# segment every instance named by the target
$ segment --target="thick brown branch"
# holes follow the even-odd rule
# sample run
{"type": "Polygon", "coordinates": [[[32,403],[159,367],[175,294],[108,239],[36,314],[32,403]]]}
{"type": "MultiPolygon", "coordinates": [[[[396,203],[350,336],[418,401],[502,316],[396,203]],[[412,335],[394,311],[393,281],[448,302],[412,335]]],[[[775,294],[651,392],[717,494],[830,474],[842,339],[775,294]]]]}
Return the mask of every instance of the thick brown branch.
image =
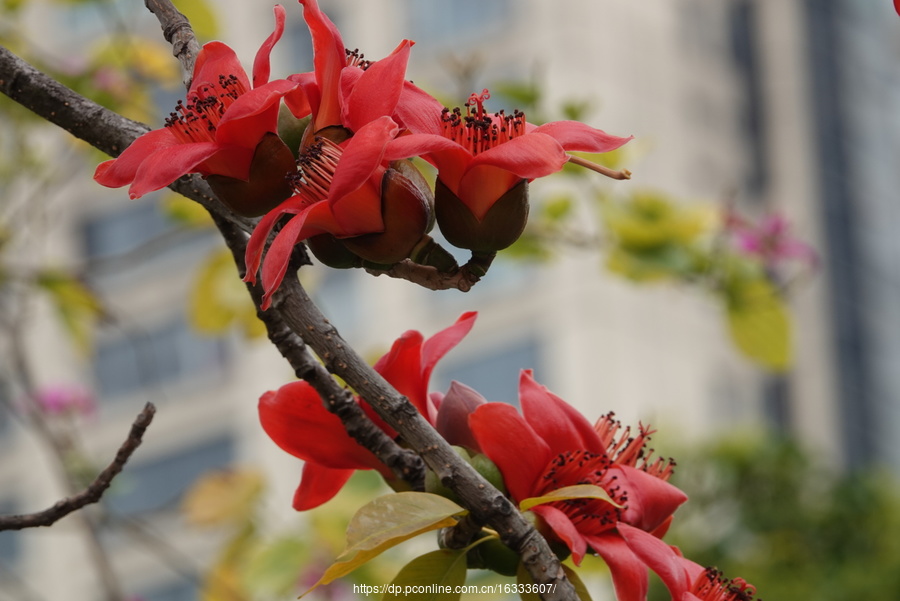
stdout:
{"type": "Polygon", "coordinates": [[[113,480],[122,470],[131,456],[141,443],[143,435],[153,418],[156,410],[153,404],[148,403],[134,421],[128,436],[118,450],[114,459],[82,493],[61,500],[46,510],[30,514],[18,515],[0,516],[0,530],[18,530],[37,527],[50,526],[65,516],[90,504],[98,502],[113,480]]]}
{"type": "MultiPolygon", "coordinates": [[[[326,408],[340,418],[349,435],[361,445],[369,450],[394,472],[397,477],[409,483],[413,489],[420,490],[424,487],[425,468],[421,458],[413,452],[401,447],[370,420],[355,400],[351,392],[341,387],[321,363],[312,356],[302,338],[289,328],[277,312],[257,310],[257,314],[266,326],[269,339],[293,368],[297,377],[306,381],[315,389],[323,400],[326,408]]],[[[244,271],[244,256],[247,240],[246,235],[230,222],[214,217],[216,224],[224,238],[242,275],[244,271]]],[[[262,304],[262,289],[248,284],[248,289],[257,308],[262,304]]],[[[304,253],[294,259],[295,268],[310,262],[304,253]]],[[[297,254],[302,253],[304,247],[298,246],[297,254]]]]}
{"type": "Polygon", "coordinates": [[[200,46],[197,41],[190,23],[187,18],[174,7],[170,2],[155,0],[145,0],[145,5],[149,11],[155,15],[161,24],[165,40],[173,46],[173,54],[181,63],[183,71],[183,81],[186,88],[190,87],[196,58],[200,50],[200,46]]]}
{"type": "Polygon", "coordinates": [[[321,313],[295,278],[286,277],[269,310],[277,312],[293,331],[302,332],[303,338],[324,361],[329,370],[343,378],[361,395],[390,426],[400,432],[404,441],[419,454],[445,485],[456,493],[476,521],[487,524],[496,530],[505,544],[518,553],[534,581],[540,584],[556,584],[552,592],[542,595],[547,601],[577,598],[573,587],[565,576],[560,563],[545,540],[522,515],[508,498],[490,484],[458,455],[405,397],[401,395],[363,360],[342,338],[335,328],[321,313]]]}

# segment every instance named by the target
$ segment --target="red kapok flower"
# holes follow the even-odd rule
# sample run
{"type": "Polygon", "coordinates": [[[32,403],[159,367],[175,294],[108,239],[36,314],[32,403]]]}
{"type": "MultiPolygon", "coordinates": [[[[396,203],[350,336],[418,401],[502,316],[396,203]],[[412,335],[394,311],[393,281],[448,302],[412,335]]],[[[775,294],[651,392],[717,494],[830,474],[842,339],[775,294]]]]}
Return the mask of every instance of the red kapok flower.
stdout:
{"type": "MultiPolygon", "coordinates": [[[[298,90],[287,97],[286,102],[298,118],[311,114],[313,118],[309,129],[312,134],[325,135],[329,128],[346,131],[344,135],[351,134],[367,123],[382,116],[390,116],[404,128],[422,127],[422,118],[439,105],[437,101],[404,78],[412,41],[404,39],[389,56],[379,61],[368,61],[356,50],[347,50],[338,29],[320,9],[316,0],[299,0],[304,7],[304,17],[311,33],[314,50],[314,72],[290,76],[299,84],[298,90]]],[[[332,130],[331,135],[339,133],[332,130]]]]}
{"type": "Polygon", "coordinates": [[[665,529],[674,510],[687,499],[685,494],[665,481],[670,471],[665,462],[650,462],[640,454],[651,431],[643,429],[632,442],[616,439],[616,426],[609,416],[601,419],[596,429],[572,407],[534,381],[530,372],[523,371],[519,389],[522,413],[505,403],[488,403],[477,408],[469,418],[469,425],[482,451],[499,468],[511,497],[518,502],[543,495],[566,486],[592,484],[603,488],[619,507],[601,499],[575,499],[539,505],[531,509],[545,523],[551,537],[563,542],[571,551],[577,565],[590,547],[609,564],[619,601],[636,601],[645,599],[647,587],[646,567],[628,547],[617,531],[619,523],[629,523],[648,533],[665,529]]]}
{"type": "Polygon", "coordinates": [[[246,251],[247,281],[255,282],[268,235],[284,214],[294,215],[277,234],[267,253],[262,271],[262,283],[265,291],[262,308],[268,307],[287,270],[294,245],[312,236],[327,234],[335,237],[360,258],[379,264],[391,264],[406,258],[432,224],[431,198],[401,170],[404,165],[391,165],[383,160],[385,145],[398,134],[399,128],[389,117],[385,116],[368,123],[340,146],[325,137],[317,138],[315,144],[307,147],[298,162],[299,170],[289,179],[295,195],[264,216],[253,232],[246,251]]]}
{"type": "Polygon", "coordinates": [[[683,557],[677,548],[671,547],[659,539],[639,529],[626,525],[620,525],[619,532],[635,555],[659,576],[671,593],[673,601],[752,601],[756,592],[755,588],[741,578],[727,579],[719,570],[709,567],[705,568],[683,557]]]}
{"type": "Polygon", "coordinates": [[[278,108],[281,98],[296,87],[295,83],[285,80],[269,81],[269,53],[284,31],[285,13],[283,6],[275,6],[275,31],[260,47],[254,62],[252,85],[233,50],[222,42],[211,42],[204,45],[197,57],[192,82],[185,101],[180,101],[163,128],[151,131],[138,138],[117,158],[100,164],[94,175],[96,182],[109,187],[119,187],[130,184],[129,194],[133,199],[167,186],[183,175],[194,172],[207,176],[219,175],[246,183],[252,179],[258,185],[240,190],[242,196],[249,192],[253,198],[237,209],[249,214],[261,214],[287,197],[283,181],[269,173],[274,162],[284,174],[291,169],[293,162],[290,151],[281,143],[276,134],[278,108]]]}
{"type": "Polygon", "coordinates": [[[400,137],[389,146],[389,159],[422,156],[438,168],[435,196],[438,225],[449,242],[457,247],[486,252],[501,250],[515,241],[524,227],[528,215],[527,182],[559,171],[571,157],[569,151],[606,152],[616,149],[632,139],[614,136],[575,121],[557,121],[538,126],[527,123],[524,113],[517,111],[510,115],[503,112],[489,114],[482,103],[490,96],[485,89],[481,95],[472,94],[465,111],[444,109],[439,113],[432,111],[429,119],[420,119],[411,130],[413,135],[400,137]]]}
{"type": "MultiPolygon", "coordinates": [[[[331,499],[343,486],[356,469],[376,469],[389,481],[394,475],[377,457],[349,436],[339,418],[327,410],[315,390],[305,382],[294,382],[263,395],[259,402],[259,415],[264,430],[277,445],[287,452],[305,461],[301,482],[294,496],[293,507],[300,511],[314,508],[331,499]]],[[[374,368],[418,409],[432,424],[437,418],[437,410],[428,396],[428,386],[431,373],[439,360],[462,340],[474,324],[476,313],[465,313],[454,324],[426,340],[418,331],[408,330],[393,345],[390,351],[375,364],[374,368]]],[[[356,399],[373,421],[391,436],[397,436],[372,410],[366,402],[356,399]]]]}

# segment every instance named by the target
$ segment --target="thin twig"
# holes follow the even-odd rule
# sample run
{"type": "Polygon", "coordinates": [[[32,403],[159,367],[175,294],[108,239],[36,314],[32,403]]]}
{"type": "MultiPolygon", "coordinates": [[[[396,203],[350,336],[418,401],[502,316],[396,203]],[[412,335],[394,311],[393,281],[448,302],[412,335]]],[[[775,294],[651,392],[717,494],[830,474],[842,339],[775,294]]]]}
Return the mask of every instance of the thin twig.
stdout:
{"type": "Polygon", "coordinates": [[[90,504],[98,502],[113,480],[123,469],[131,456],[140,445],[145,432],[152,420],[156,410],[153,404],[147,403],[132,425],[128,436],[119,448],[114,459],[95,479],[85,490],[76,495],[62,499],[46,510],[29,514],[0,516],[0,530],[18,530],[52,525],[65,516],[90,504]]]}

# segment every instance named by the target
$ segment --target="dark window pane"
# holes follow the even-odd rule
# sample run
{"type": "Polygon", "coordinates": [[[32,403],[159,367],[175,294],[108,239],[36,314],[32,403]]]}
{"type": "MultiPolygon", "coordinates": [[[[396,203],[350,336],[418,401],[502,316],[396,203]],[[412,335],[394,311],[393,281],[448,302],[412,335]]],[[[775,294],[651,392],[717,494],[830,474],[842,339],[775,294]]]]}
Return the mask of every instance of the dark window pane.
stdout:
{"type": "Polygon", "coordinates": [[[222,339],[199,336],[186,323],[182,317],[149,331],[120,337],[102,342],[98,345],[94,360],[94,373],[101,398],[127,394],[147,387],[174,382],[180,379],[214,372],[225,365],[227,357],[226,346],[222,339]]]}
{"type": "Polygon", "coordinates": [[[131,514],[164,509],[176,502],[189,486],[201,475],[211,470],[221,468],[231,464],[235,457],[235,445],[232,436],[223,436],[199,445],[150,461],[129,465],[117,481],[118,487],[107,497],[112,510],[121,514],[131,514]]]}
{"type": "Polygon", "coordinates": [[[536,338],[527,338],[508,346],[499,348],[488,354],[461,361],[452,362],[448,361],[440,364],[434,380],[433,390],[445,392],[451,381],[458,381],[475,389],[489,401],[506,402],[518,406],[518,385],[520,370],[525,369],[533,369],[540,375],[540,347],[536,338]]]}

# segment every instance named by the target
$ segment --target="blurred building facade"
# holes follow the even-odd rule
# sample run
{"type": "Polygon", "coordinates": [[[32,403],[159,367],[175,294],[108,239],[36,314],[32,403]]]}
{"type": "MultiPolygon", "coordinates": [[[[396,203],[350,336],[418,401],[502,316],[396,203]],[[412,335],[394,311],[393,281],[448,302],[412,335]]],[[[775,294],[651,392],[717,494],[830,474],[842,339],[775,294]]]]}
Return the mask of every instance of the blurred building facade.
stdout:
{"type": "MultiPolygon", "coordinates": [[[[900,467],[900,452],[888,444],[900,431],[898,371],[892,368],[900,351],[896,238],[892,230],[899,173],[887,164],[898,154],[900,78],[892,69],[900,50],[899,25],[886,0],[680,0],[539,2],[535,0],[378,1],[320,0],[351,48],[360,47],[370,59],[386,55],[402,37],[417,40],[408,74],[419,85],[461,103],[469,93],[502,81],[534,79],[545,93],[548,111],[570,99],[590,99],[595,108],[587,122],[611,133],[636,136],[629,158],[634,180],[603,185],[657,188],[686,200],[716,202],[733,196],[748,212],[784,211],[801,235],[823,251],[823,268],[813,281],[795,287],[792,299],[796,329],[796,366],[785,377],[766,374],[742,358],[730,343],[717,305],[695,291],[671,287],[638,287],[604,271],[600,254],[574,251],[542,266],[500,260],[472,293],[428,292],[405,282],[358,273],[310,269],[311,288],[324,311],[356,349],[375,357],[407,328],[433,334],[468,309],[480,311],[474,332],[442,363],[433,388],[443,391],[453,378],[478,389],[491,401],[515,402],[518,371],[525,368],[592,419],[613,409],[627,423],[648,422],[660,427],[659,448],[765,424],[797,434],[837,464],[857,465],[883,458],[900,467]]],[[[180,496],[197,475],[236,463],[264,465],[271,478],[272,527],[292,519],[288,507],[300,466],[269,443],[259,429],[254,406],[259,394],[291,379],[290,369],[266,343],[248,343],[236,334],[213,339],[193,332],[186,317],[187,295],[200,263],[218,243],[213,234],[176,228],[159,210],[159,194],[129,202],[124,191],[104,191],[91,182],[87,167],[67,192],[46,247],[48,258],[83,267],[109,307],[112,319],[98,330],[95,351],[87,361],[66,350],[47,306],[36,306],[28,349],[39,383],[76,382],[97,392],[98,413],[84,428],[84,445],[100,465],[111,457],[144,401],[160,406],[156,424],[106,502],[114,519],[102,536],[128,592],[148,601],[180,601],[194,598],[196,565],[214,555],[217,537],[187,535],[176,509],[180,496]],[[153,536],[169,541],[186,560],[164,561],[147,549],[153,536]]],[[[97,582],[74,517],[49,530],[0,534],[0,599],[96,599],[97,582]]],[[[0,415],[0,511],[28,511],[48,505],[64,493],[53,481],[54,460],[27,429],[0,415]]],[[[220,2],[224,39],[248,60],[272,27],[268,4],[220,2]]],[[[288,5],[289,31],[276,51],[274,74],[309,70],[311,53],[298,6],[288,5]]],[[[83,15],[84,31],[68,29],[59,46],[91,35],[91,18],[83,15]]],[[[133,11],[135,24],[152,32],[157,26],[152,16],[133,11]]],[[[553,179],[533,185],[534,195],[553,192],[553,179]]]]}

